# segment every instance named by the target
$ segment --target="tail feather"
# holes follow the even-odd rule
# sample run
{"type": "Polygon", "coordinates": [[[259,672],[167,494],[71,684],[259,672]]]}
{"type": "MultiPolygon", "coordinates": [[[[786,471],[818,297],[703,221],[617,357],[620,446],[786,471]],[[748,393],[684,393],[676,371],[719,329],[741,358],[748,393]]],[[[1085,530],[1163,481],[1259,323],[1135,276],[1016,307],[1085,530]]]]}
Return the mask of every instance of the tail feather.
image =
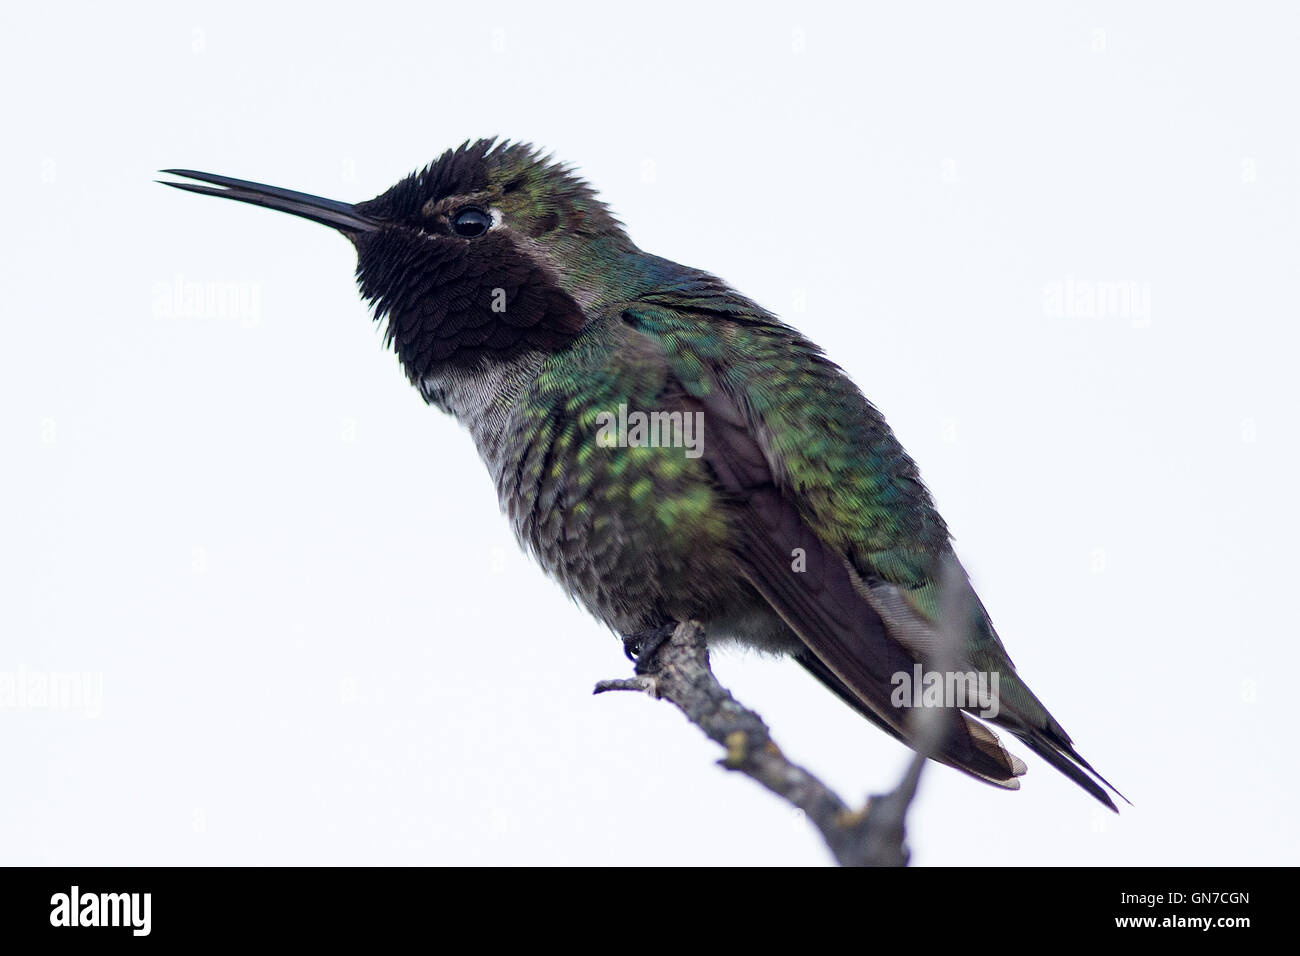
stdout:
{"type": "Polygon", "coordinates": [[[1107,789],[1130,805],[1130,801],[1077,752],[1069,735],[1018,675],[1007,658],[1001,684],[1006,692],[999,699],[1000,710],[993,723],[1013,734],[1034,752],[1112,811],[1118,812],[1118,808],[1107,793],[1107,789]]]}
{"type": "MultiPolygon", "coordinates": [[[[1020,788],[1019,777],[1026,773],[1027,768],[1023,761],[1006,750],[998,736],[990,729],[968,715],[962,714],[963,721],[972,751],[976,756],[960,760],[942,750],[933,755],[933,759],[963,772],[978,780],[1004,789],[1015,790],[1020,788]]],[[[913,746],[910,740],[894,725],[882,719],[818,657],[810,652],[800,652],[795,658],[805,669],[854,710],[906,746],[913,746]]]]}
{"type": "Polygon", "coordinates": [[[1027,746],[1046,761],[1112,811],[1118,812],[1118,808],[1103,787],[1102,783],[1128,804],[1129,800],[1124,796],[1090,766],[1073,748],[1068,742],[1063,745],[1048,739],[1041,732],[1029,731],[1011,731],[1027,746]]]}

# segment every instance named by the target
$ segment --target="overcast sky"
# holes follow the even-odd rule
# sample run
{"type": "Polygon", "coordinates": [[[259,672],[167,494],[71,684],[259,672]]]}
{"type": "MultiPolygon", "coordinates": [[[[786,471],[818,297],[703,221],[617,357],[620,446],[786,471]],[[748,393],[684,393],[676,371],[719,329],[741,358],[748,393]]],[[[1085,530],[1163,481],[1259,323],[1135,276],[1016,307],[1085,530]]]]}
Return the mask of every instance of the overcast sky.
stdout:
{"type": "MultiPolygon", "coordinates": [[[[820,838],[783,803],[714,764],[720,753],[668,705],[633,695],[591,696],[595,681],[629,672],[619,644],[518,552],[469,436],[410,389],[356,294],[350,243],[320,225],[155,186],[157,168],[193,167],[353,201],[367,198],[464,139],[495,134],[531,141],[581,168],[646,250],[717,273],[821,343],[883,411],[923,471],[975,583],[1020,671],[1094,764],[1136,804],[1115,818],[1031,753],[1022,791],[1008,794],[932,766],[909,823],[918,865],[1299,863],[1294,721],[1300,185],[1300,9],[1290,4],[879,4],[613,5],[316,3],[297,12],[229,1],[116,6],[8,4],[0,15],[0,89],[4,89],[3,345],[0,349],[0,689],[79,675],[66,706],[11,696],[0,710],[0,860],[28,864],[381,863],[826,864],[820,838]]],[[[894,785],[910,753],[841,705],[792,663],[733,653],[715,661],[720,678],[768,721],[782,748],[853,800],[894,785]]]]}

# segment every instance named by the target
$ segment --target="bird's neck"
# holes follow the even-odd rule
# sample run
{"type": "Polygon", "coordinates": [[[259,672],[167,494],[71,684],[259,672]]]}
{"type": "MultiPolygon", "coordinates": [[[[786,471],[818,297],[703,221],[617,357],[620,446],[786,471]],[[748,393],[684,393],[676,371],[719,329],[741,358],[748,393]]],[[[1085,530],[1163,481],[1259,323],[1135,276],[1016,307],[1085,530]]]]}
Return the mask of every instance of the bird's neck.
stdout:
{"type": "Polygon", "coordinates": [[[417,384],[426,402],[452,415],[468,428],[484,458],[489,460],[494,457],[503,433],[506,416],[519,395],[536,377],[548,354],[539,350],[529,349],[507,358],[481,356],[469,361],[450,362],[435,367],[426,373],[417,384]]]}
{"type": "Polygon", "coordinates": [[[622,303],[637,301],[647,296],[697,295],[707,297],[734,293],[722,281],[707,273],[640,250],[624,236],[589,241],[574,245],[545,243],[533,240],[529,246],[528,252],[579,305],[590,319],[610,314],[622,303]]]}

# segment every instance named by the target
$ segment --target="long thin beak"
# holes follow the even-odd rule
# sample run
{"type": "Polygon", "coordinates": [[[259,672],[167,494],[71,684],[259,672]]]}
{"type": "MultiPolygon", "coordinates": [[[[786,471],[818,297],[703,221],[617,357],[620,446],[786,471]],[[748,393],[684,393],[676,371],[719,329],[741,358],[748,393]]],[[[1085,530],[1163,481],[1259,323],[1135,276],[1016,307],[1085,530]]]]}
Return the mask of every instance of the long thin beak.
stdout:
{"type": "Polygon", "coordinates": [[[348,235],[372,232],[380,229],[380,223],[361,214],[349,204],[291,190],[192,170],[178,169],[161,170],[165,174],[183,177],[214,185],[200,185],[159,180],[161,184],[201,194],[227,198],[284,212],[330,226],[348,235]]]}

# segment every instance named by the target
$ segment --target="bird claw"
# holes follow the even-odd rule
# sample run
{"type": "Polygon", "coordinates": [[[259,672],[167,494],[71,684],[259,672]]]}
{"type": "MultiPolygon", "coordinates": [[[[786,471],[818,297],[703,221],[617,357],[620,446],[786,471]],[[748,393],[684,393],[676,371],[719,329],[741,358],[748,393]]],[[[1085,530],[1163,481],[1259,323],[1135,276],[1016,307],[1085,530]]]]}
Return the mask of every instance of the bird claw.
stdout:
{"type": "Polygon", "coordinates": [[[661,626],[650,628],[627,635],[622,638],[625,656],[634,663],[637,675],[649,675],[657,669],[654,665],[657,652],[671,637],[676,627],[676,623],[669,623],[661,626]]]}

